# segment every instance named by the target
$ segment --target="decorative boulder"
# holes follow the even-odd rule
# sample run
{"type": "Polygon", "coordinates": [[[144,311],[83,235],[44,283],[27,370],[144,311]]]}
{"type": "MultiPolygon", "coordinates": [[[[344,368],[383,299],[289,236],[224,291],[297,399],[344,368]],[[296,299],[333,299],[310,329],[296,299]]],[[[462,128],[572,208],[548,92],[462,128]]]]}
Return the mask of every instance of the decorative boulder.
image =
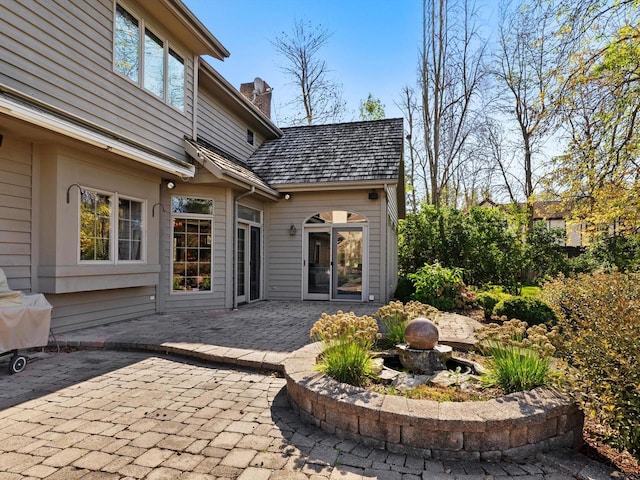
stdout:
{"type": "Polygon", "coordinates": [[[435,324],[426,318],[417,318],[409,321],[405,328],[405,339],[410,349],[425,350],[432,350],[436,345],[439,338],[439,333],[435,324]]]}

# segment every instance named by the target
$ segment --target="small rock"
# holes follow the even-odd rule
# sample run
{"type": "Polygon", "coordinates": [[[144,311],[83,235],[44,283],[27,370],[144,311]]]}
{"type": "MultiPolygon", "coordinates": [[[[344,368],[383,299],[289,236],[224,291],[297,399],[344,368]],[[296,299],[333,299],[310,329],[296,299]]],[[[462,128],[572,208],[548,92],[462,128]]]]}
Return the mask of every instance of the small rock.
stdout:
{"type": "Polygon", "coordinates": [[[401,391],[405,391],[427,383],[432,377],[428,375],[415,375],[402,373],[397,376],[397,378],[390,384],[395,387],[401,391]]]}

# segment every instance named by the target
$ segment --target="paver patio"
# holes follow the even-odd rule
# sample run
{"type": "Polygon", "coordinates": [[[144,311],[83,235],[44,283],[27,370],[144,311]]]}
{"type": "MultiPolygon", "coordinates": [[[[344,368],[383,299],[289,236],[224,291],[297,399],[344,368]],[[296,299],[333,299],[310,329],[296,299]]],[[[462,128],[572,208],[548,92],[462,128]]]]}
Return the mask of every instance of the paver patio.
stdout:
{"type": "Polygon", "coordinates": [[[484,480],[514,478],[523,479],[566,480],[573,478],[608,478],[608,470],[575,454],[564,460],[556,455],[520,465],[508,463],[445,462],[386,452],[336,437],[301,422],[287,404],[284,379],[237,366],[247,354],[271,355],[274,362],[308,342],[308,330],[322,311],[353,310],[360,314],[373,312],[378,305],[287,302],[262,302],[231,312],[206,312],[176,315],[157,315],[57,336],[62,343],[101,346],[133,345],[137,348],[180,345],[179,353],[199,355],[207,347],[231,351],[230,365],[211,364],[149,352],[89,350],[66,353],[41,353],[17,376],[0,373],[0,480],[24,478],[74,479],[125,478],[279,480],[365,479],[418,480],[436,479],[484,480]]]}

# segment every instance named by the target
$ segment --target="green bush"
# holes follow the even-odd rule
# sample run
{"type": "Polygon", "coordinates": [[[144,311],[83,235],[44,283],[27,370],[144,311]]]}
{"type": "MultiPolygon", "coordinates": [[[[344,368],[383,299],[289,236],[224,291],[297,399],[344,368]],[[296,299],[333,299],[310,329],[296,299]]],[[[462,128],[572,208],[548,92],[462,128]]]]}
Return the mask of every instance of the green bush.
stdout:
{"type": "Polygon", "coordinates": [[[406,276],[400,276],[398,279],[398,283],[396,288],[395,295],[394,295],[397,300],[402,302],[406,302],[410,301],[411,297],[415,292],[412,281],[406,276]]]}
{"type": "Polygon", "coordinates": [[[533,229],[525,235],[526,213],[514,206],[507,211],[500,208],[474,207],[464,213],[449,207],[437,208],[431,205],[422,205],[417,212],[408,214],[399,227],[399,270],[402,275],[415,273],[424,265],[438,262],[446,267],[463,269],[465,283],[476,286],[484,286],[492,283],[504,285],[509,293],[517,294],[524,277],[529,281],[536,281],[547,275],[554,275],[562,268],[566,268],[566,257],[558,243],[561,233],[555,230],[548,230],[545,224],[535,223],[533,229]]]}
{"type": "Polygon", "coordinates": [[[612,428],[615,433],[608,438],[609,442],[618,449],[626,448],[636,459],[640,460],[640,274],[604,273],[578,275],[575,279],[560,277],[544,285],[543,294],[558,316],[564,337],[563,352],[568,362],[575,368],[574,375],[575,379],[574,394],[586,413],[595,417],[602,423],[612,428]]]}
{"type": "Polygon", "coordinates": [[[541,324],[554,325],[557,321],[556,315],[550,306],[545,302],[537,298],[527,297],[519,297],[515,296],[500,301],[494,308],[493,313],[498,316],[505,316],[509,319],[515,318],[523,321],[530,325],[536,325],[541,324]]]}
{"type": "Polygon", "coordinates": [[[435,307],[440,310],[447,311],[463,308],[470,303],[474,301],[475,297],[473,293],[467,288],[462,279],[462,270],[458,268],[446,268],[437,263],[436,264],[423,266],[417,273],[408,275],[414,285],[415,291],[412,297],[415,300],[435,307]]]}
{"type": "Polygon", "coordinates": [[[493,314],[495,307],[499,302],[511,297],[510,295],[505,293],[492,291],[482,292],[476,294],[476,302],[484,311],[484,316],[486,320],[490,320],[493,314]]]}
{"type": "Polygon", "coordinates": [[[373,318],[368,316],[357,317],[353,312],[345,313],[339,310],[335,315],[322,314],[321,318],[314,324],[310,332],[310,337],[314,340],[323,342],[325,349],[317,366],[318,370],[341,382],[360,386],[366,378],[372,375],[373,369],[373,363],[370,350],[378,334],[377,324],[373,318]]]}

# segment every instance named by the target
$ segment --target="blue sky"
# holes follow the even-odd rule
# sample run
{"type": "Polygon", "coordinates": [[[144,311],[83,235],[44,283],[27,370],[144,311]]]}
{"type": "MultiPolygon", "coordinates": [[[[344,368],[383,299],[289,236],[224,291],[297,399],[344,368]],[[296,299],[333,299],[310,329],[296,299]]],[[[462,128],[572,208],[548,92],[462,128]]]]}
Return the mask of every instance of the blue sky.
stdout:
{"type": "Polygon", "coordinates": [[[275,108],[290,96],[285,93],[292,88],[278,67],[283,64],[283,59],[277,55],[270,41],[283,31],[290,31],[295,19],[307,20],[327,28],[333,35],[321,53],[333,75],[343,86],[343,94],[348,103],[345,121],[358,120],[358,105],[370,92],[384,103],[387,117],[400,117],[402,112],[393,104],[399,100],[402,86],[415,84],[421,35],[422,0],[273,0],[267,1],[245,0],[183,0],[193,12],[230,52],[231,56],[223,62],[207,59],[234,87],[239,88],[240,83],[252,81],[257,76],[263,78],[273,89],[275,108]]]}
{"type": "MultiPolygon", "coordinates": [[[[395,102],[399,102],[401,89],[406,85],[414,86],[416,82],[419,51],[422,33],[422,0],[182,0],[230,52],[231,56],[223,62],[213,59],[207,59],[233,86],[239,89],[240,83],[251,82],[256,77],[260,77],[272,87],[275,120],[284,112],[282,104],[291,97],[287,92],[293,88],[278,67],[285,61],[276,53],[270,41],[283,31],[290,32],[295,18],[326,27],[332,34],[327,46],[320,53],[337,81],[342,84],[344,97],[347,102],[345,121],[359,120],[358,106],[371,93],[383,102],[387,118],[403,116],[395,102]]],[[[479,10],[479,24],[495,25],[496,1],[486,0],[479,10]]]]}

